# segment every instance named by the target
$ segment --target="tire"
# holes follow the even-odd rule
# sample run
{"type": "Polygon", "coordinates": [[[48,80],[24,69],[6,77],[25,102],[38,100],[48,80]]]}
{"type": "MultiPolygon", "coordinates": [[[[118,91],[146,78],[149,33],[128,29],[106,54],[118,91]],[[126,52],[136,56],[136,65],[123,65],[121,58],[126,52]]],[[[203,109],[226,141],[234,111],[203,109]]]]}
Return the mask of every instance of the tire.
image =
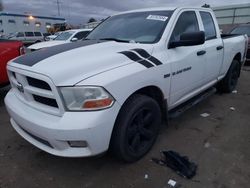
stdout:
{"type": "Polygon", "coordinates": [[[39,40],[37,41],[34,42],[37,43],[42,42],[39,40]]]}
{"type": "Polygon", "coordinates": [[[147,96],[137,94],[132,96],[126,101],[118,115],[112,135],[110,148],[112,152],[117,158],[126,162],[134,162],[140,159],[150,150],[154,143],[158,135],[159,130],[161,123],[161,110],[157,102],[153,99],[147,96]]]}
{"type": "Polygon", "coordinates": [[[241,65],[240,67],[240,62],[236,60],[233,60],[233,61],[225,77],[218,83],[217,88],[218,91],[224,93],[230,93],[236,88],[238,80],[240,73],[241,65]]]}

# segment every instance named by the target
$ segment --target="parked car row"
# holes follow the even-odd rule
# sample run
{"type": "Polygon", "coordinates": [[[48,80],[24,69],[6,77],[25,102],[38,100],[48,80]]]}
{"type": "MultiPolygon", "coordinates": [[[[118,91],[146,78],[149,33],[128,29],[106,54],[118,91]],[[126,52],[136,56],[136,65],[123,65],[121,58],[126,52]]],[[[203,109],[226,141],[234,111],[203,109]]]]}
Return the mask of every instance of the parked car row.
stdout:
{"type": "Polygon", "coordinates": [[[34,32],[28,31],[22,32],[18,32],[11,35],[7,37],[7,39],[11,40],[15,40],[21,41],[26,45],[30,45],[36,43],[38,43],[44,41],[51,41],[56,39],[58,41],[70,41],[72,42],[83,39],[91,30],[92,29],[77,29],[73,30],[70,30],[62,32],[58,32],[53,35],[49,35],[48,33],[34,32]]]}
{"type": "Polygon", "coordinates": [[[9,83],[6,68],[7,62],[12,59],[24,54],[25,52],[24,46],[22,42],[18,41],[7,40],[5,39],[0,39],[0,87],[2,87],[9,83]]]}
{"type": "Polygon", "coordinates": [[[56,37],[52,40],[38,43],[32,45],[27,48],[31,51],[35,51],[46,47],[50,47],[62,44],[70,43],[71,42],[75,42],[81,40],[87,36],[91,30],[92,29],[78,29],[74,30],[70,30],[62,32],[56,37]]]}

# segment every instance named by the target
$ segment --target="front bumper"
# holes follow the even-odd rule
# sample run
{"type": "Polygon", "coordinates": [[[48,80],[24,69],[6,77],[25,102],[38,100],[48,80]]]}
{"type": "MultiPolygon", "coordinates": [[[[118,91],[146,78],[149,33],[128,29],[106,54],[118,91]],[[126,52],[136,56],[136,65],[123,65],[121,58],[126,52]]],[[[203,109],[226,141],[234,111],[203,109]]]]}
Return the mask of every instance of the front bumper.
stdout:
{"type": "Polygon", "coordinates": [[[108,150],[110,140],[115,120],[119,111],[120,107],[118,103],[116,103],[110,108],[105,110],[88,112],[65,112],[61,117],[45,113],[37,110],[23,103],[16,97],[14,92],[11,89],[5,98],[6,107],[11,119],[11,123],[14,129],[26,140],[40,149],[57,156],[70,157],[81,157],[97,155],[108,150]],[[68,141],[84,141],[87,143],[87,147],[70,147],[68,141]]]}

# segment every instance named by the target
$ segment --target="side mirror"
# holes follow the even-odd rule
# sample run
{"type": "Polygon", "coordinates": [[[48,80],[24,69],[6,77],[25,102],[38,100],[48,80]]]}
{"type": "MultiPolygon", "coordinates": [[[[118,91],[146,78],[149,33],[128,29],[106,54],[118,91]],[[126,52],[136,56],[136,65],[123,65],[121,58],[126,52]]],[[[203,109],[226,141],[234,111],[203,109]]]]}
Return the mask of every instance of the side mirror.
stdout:
{"type": "Polygon", "coordinates": [[[71,42],[75,42],[79,40],[77,38],[73,38],[72,37],[71,42]]]}
{"type": "Polygon", "coordinates": [[[180,36],[180,40],[178,41],[174,41],[169,43],[169,49],[172,48],[178,47],[181,46],[189,46],[200,45],[205,43],[205,32],[203,31],[199,31],[197,32],[192,32],[184,33],[180,36]]]}

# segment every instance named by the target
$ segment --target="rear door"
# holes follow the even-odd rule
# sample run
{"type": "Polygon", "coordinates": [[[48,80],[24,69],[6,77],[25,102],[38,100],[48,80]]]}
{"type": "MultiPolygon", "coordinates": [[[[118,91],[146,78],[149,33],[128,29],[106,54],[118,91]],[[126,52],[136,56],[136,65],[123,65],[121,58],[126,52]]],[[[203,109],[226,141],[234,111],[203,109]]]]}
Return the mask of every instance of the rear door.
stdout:
{"type": "MultiPolygon", "coordinates": [[[[202,86],[204,82],[205,64],[205,57],[203,53],[199,53],[205,51],[205,46],[203,43],[202,45],[190,46],[184,46],[168,49],[168,60],[171,64],[172,68],[171,92],[170,93],[170,106],[174,107],[188,99],[202,86]]],[[[171,35],[170,41],[180,41],[180,35],[184,33],[191,32],[196,32],[200,31],[200,27],[197,16],[197,12],[190,10],[185,11],[181,12],[175,25],[171,35]]]]}
{"type": "Polygon", "coordinates": [[[223,59],[223,42],[220,36],[220,33],[218,33],[215,25],[214,20],[213,15],[209,12],[204,11],[200,11],[199,13],[200,15],[201,21],[203,25],[203,30],[205,31],[206,43],[205,41],[206,53],[206,66],[205,77],[205,83],[209,83],[214,81],[217,80],[222,65],[223,59]]]}

